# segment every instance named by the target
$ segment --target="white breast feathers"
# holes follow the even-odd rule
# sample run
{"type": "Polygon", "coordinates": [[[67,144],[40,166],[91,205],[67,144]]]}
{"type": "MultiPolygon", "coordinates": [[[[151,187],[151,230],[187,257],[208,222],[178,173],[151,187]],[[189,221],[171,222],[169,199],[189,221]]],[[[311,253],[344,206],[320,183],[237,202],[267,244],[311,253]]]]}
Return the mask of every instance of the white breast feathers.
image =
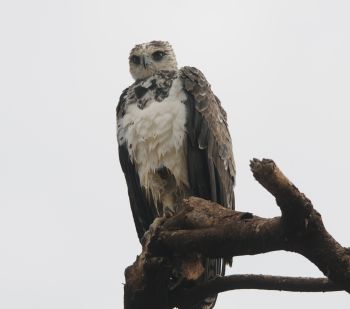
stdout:
{"type": "Polygon", "coordinates": [[[182,84],[179,79],[175,79],[169,92],[169,96],[160,102],[152,100],[141,110],[136,104],[131,104],[126,108],[126,112],[123,118],[119,120],[120,124],[118,138],[126,143],[131,160],[134,162],[138,172],[141,184],[145,188],[151,193],[156,200],[160,198],[162,189],[154,180],[155,171],[160,168],[165,167],[172,173],[178,186],[188,186],[186,151],[185,143],[186,139],[185,122],[186,124],[186,108],[184,103],[186,96],[182,89],[182,84]]]}

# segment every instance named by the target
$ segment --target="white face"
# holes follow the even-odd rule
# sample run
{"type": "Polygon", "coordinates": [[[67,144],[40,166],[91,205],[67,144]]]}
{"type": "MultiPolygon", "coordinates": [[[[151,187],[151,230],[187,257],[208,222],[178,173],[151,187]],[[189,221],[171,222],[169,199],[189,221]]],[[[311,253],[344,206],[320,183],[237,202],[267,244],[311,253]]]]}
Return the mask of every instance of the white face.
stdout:
{"type": "Polygon", "coordinates": [[[171,46],[168,42],[158,41],[153,41],[151,42],[137,45],[131,50],[129,58],[130,72],[132,76],[135,80],[145,79],[153,75],[157,72],[163,70],[177,70],[177,65],[176,58],[171,46]]]}

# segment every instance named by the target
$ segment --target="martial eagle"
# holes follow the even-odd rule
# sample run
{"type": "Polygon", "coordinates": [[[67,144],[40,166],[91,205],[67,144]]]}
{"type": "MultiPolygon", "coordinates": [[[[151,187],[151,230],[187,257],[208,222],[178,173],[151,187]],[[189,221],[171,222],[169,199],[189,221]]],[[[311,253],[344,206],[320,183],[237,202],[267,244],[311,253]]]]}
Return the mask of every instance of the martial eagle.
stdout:
{"type": "MultiPolygon", "coordinates": [[[[181,204],[182,199],[191,196],[195,196],[214,201],[228,208],[234,209],[234,196],[235,168],[231,140],[227,125],[227,116],[219,100],[212,91],[210,86],[202,72],[193,67],[185,67],[178,69],[174,52],[169,42],[154,41],[137,45],[131,50],[129,58],[130,72],[135,81],[132,85],[123,91],[117,107],[117,118],[119,153],[120,162],[126,179],[131,208],[138,236],[140,241],[155,218],[172,215],[181,204]]],[[[225,265],[220,259],[207,259],[203,262],[205,269],[202,280],[208,280],[218,275],[224,275],[225,265]]],[[[208,309],[214,307],[216,296],[203,301],[197,308],[208,309]]]]}

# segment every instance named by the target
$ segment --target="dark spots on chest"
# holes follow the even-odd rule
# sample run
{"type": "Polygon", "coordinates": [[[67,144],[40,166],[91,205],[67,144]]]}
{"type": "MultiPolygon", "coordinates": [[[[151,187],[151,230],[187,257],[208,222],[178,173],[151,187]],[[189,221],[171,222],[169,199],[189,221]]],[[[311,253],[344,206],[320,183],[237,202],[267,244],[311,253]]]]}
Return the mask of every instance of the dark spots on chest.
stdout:
{"type": "Polygon", "coordinates": [[[142,98],[147,92],[148,90],[148,88],[145,88],[141,86],[138,86],[134,88],[134,90],[135,94],[138,99],[142,98]]]}
{"type": "Polygon", "coordinates": [[[153,79],[151,82],[151,84],[149,88],[151,90],[153,90],[157,88],[157,83],[156,79],[153,79]]]}
{"type": "Polygon", "coordinates": [[[139,109],[143,109],[147,106],[148,102],[153,100],[158,102],[162,102],[166,98],[168,97],[174,79],[178,77],[176,71],[161,71],[156,74],[150,79],[143,81],[142,80],[138,81],[132,86],[131,90],[128,95],[127,104],[134,104],[136,103],[139,109]]]}
{"type": "Polygon", "coordinates": [[[155,95],[154,96],[156,101],[160,102],[166,98],[167,96],[168,98],[169,93],[169,89],[157,88],[155,92],[155,95]]]}
{"type": "Polygon", "coordinates": [[[168,177],[172,175],[170,171],[166,167],[162,166],[163,167],[160,167],[156,169],[156,173],[161,177],[159,178],[165,179],[170,178],[168,177]]]}

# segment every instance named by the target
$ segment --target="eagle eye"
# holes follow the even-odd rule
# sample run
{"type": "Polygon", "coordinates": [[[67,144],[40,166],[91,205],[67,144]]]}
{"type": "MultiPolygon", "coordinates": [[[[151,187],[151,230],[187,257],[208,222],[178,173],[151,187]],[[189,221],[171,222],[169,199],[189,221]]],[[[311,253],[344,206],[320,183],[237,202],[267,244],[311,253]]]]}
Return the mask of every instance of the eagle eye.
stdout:
{"type": "Polygon", "coordinates": [[[131,62],[132,62],[137,65],[141,63],[141,60],[139,56],[134,55],[130,58],[131,62]]]}
{"type": "Polygon", "coordinates": [[[164,58],[165,53],[161,51],[157,51],[153,53],[152,56],[153,60],[158,61],[162,60],[163,56],[164,58]]]}

